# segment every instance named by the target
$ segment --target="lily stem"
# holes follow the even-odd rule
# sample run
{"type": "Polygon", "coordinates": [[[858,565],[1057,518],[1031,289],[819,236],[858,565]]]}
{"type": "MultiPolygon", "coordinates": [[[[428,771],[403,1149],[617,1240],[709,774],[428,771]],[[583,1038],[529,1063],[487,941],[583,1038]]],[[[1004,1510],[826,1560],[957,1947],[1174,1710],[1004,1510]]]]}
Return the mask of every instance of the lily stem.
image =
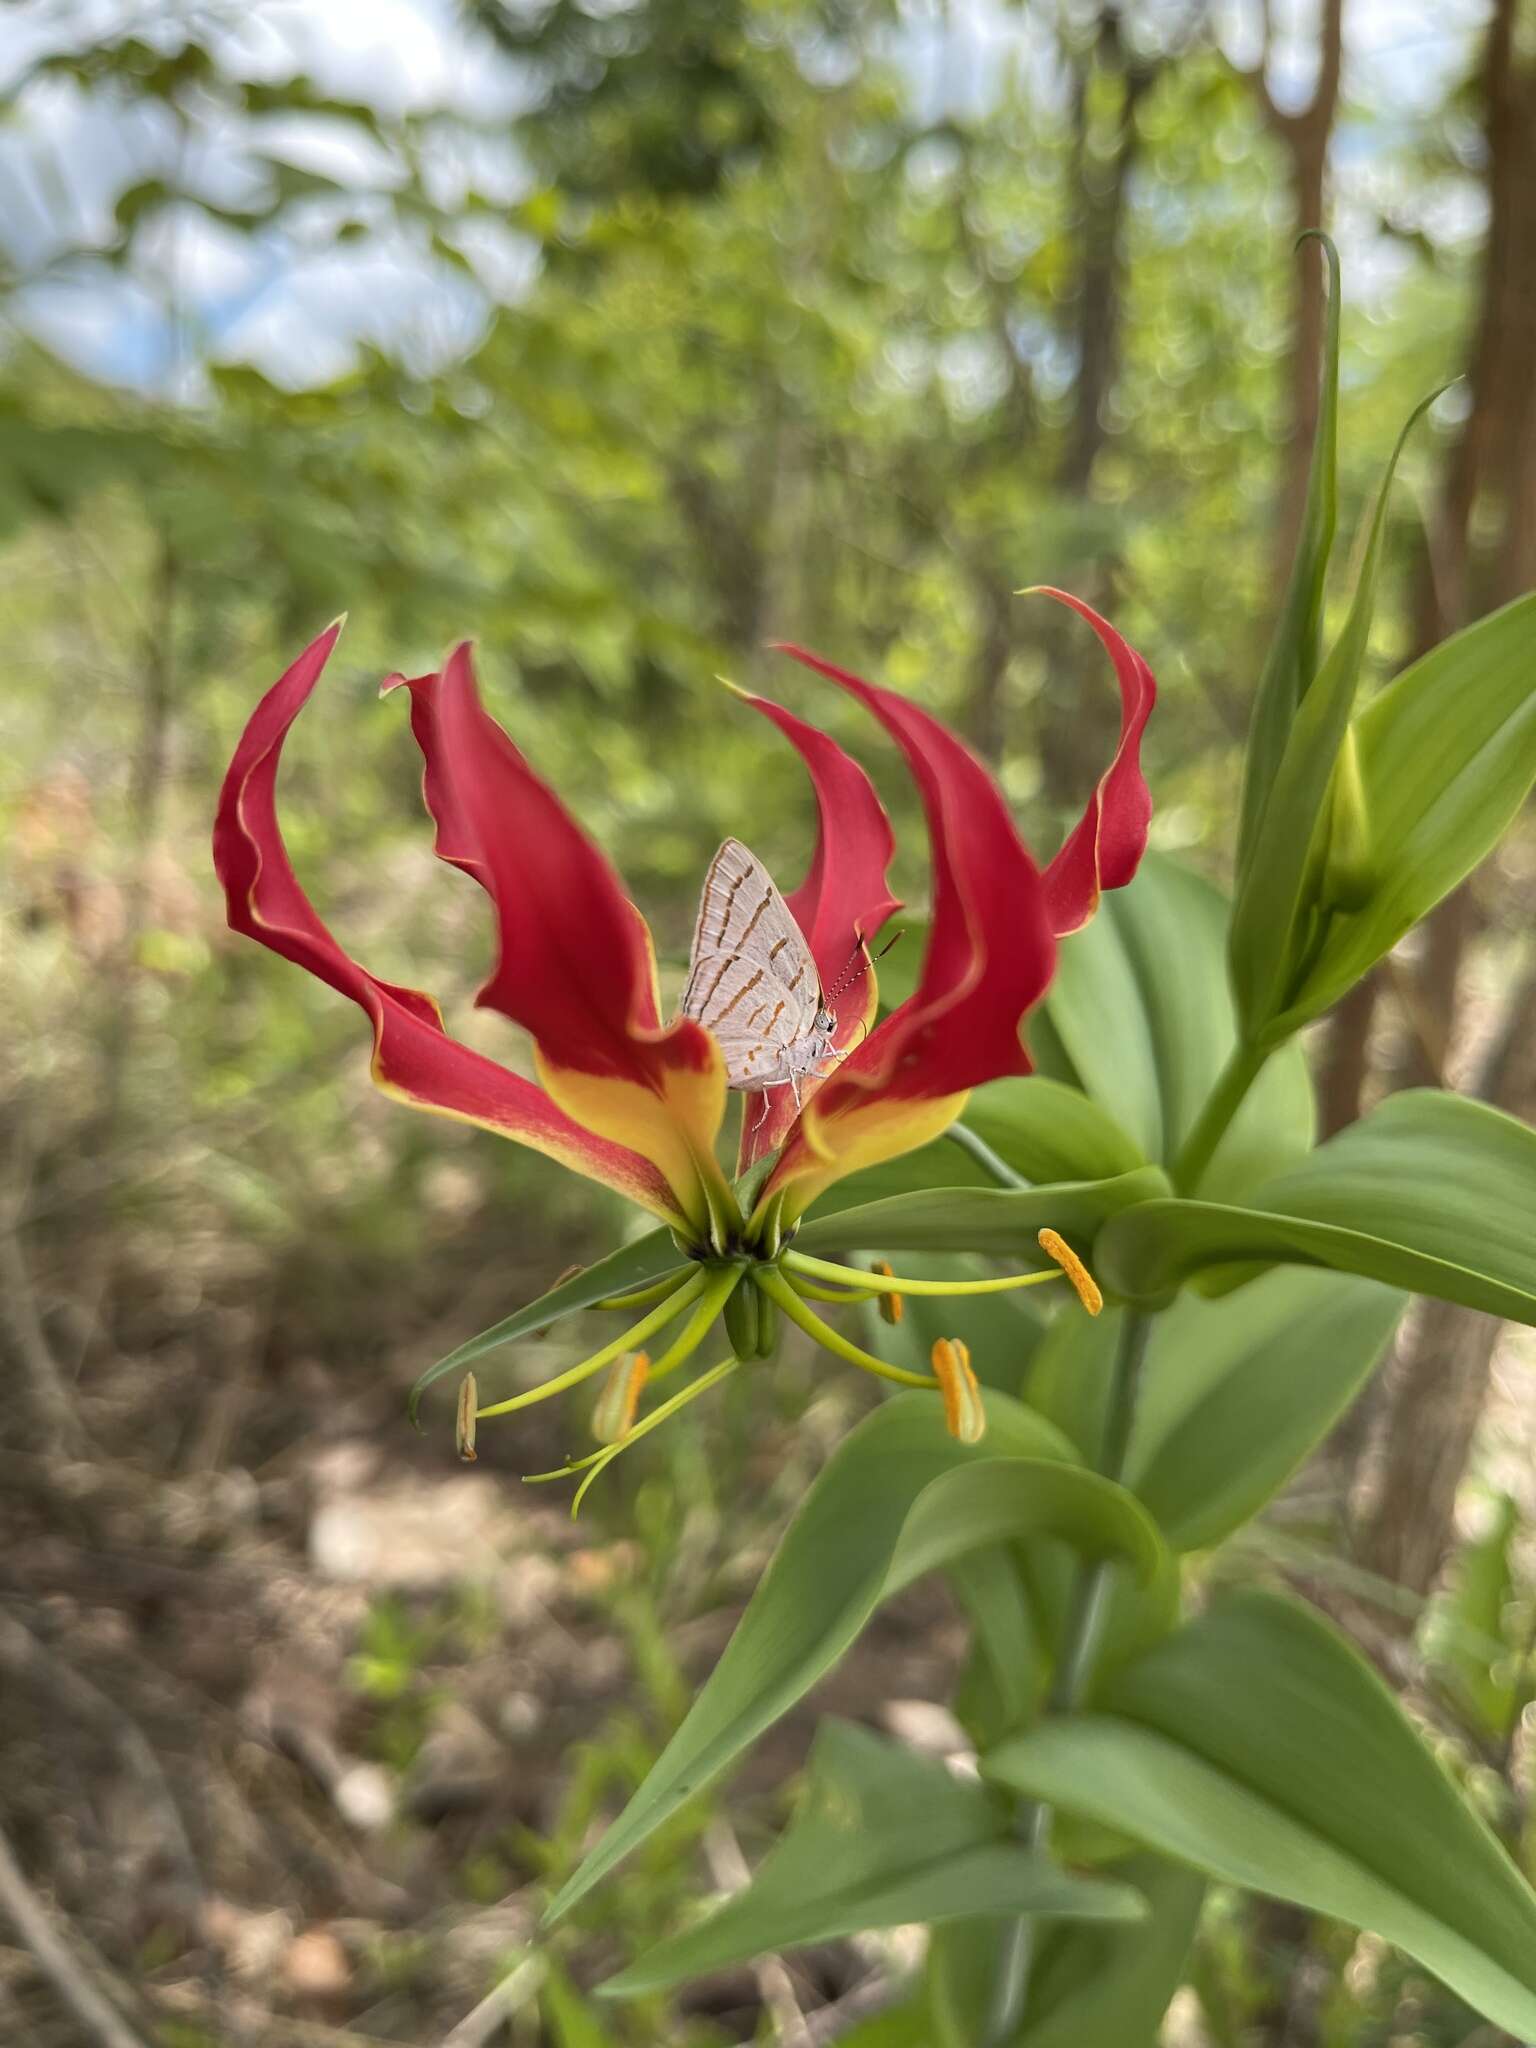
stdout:
{"type": "Polygon", "coordinates": [[[1193,1197],[1223,1137],[1269,1057],[1269,1050],[1242,1044],[1236,1045],[1170,1171],[1177,1192],[1193,1197]]]}
{"type": "MultiPolygon", "coordinates": [[[[1045,1705],[1047,1714],[1070,1713],[1082,1700],[1101,1642],[1117,1567],[1108,1560],[1083,1561],[1077,1575],[1045,1705]]],[[[1123,1478],[1152,1323],[1149,1313],[1127,1309],[1119,1334],[1109,1401],[1096,1470],[1116,1482],[1123,1478]]],[[[1024,1915],[1011,1925],[1000,1957],[983,2048],[1007,2048],[1025,2017],[1034,1946],[1034,1920],[1024,1915]]],[[[1022,1802],[1015,1822],[1018,1835],[1031,1849],[1044,1850],[1049,1836],[1052,1809],[1043,1801],[1022,1802]]]]}
{"type": "Polygon", "coordinates": [[[957,1120],[944,1131],[943,1136],[967,1153],[997,1185],[1016,1190],[1028,1188],[1033,1184],[1014,1169],[962,1121],[957,1120]]]}

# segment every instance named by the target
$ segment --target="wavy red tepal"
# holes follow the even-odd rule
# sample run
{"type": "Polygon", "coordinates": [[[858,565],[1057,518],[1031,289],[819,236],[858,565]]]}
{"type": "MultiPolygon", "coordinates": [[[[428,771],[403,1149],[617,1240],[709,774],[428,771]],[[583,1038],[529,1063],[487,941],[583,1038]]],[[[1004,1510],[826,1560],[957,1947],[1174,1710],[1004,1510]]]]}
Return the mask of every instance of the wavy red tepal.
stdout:
{"type": "Polygon", "coordinates": [[[957,1113],[957,1097],[984,1081],[1031,1070],[1020,1036],[1021,1022],[1049,985],[1056,955],[1040,876],[987,769],[947,728],[909,700],[869,683],[797,646],[781,650],[848,690],[869,708],[899,744],[922,797],[931,842],[933,875],[930,935],[918,987],[912,996],[853,1051],[813,1099],[766,1187],[769,1194],[798,1181],[796,1206],[832,1177],[904,1150],[957,1113]],[[919,1105],[933,1105],[932,1116],[913,1116],[919,1105]]]}
{"type": "MultiPolygon", "coordinates": [[[[840,1050],[861,1039],[873,1021],[876,985],[864,962],[863,950],[899,906],[885,880],[896,847],[890,822],[867,772],[824,732],[770,700],[738,690],[742,700],[769,718],[797,748],[811,778],[818,811],[817,845],[805,881],[785,899],[808,944],[837,1021],[836,1042],[840,1050]]],[[[792,1088],[782,1086],[766,1091],[761,1108],[751,1104],[743,1117],[739,1164],[742,1170],[779,1148],[800,1113],[792,1088]]],[[[819,1081],[801,1082],[802,1100],[817,1091],[819,1081]]]]}
{"type": "Polygon", "coordinates": [[[262,699],[247,725],[223,784],[214,829],[214,864],[225,891],[231,927],[308,970],[365,1009],[374,1028],[373,1076],[381,1087],[419,1106],[483,1125],[550,1155],[574,1170],[610,1185],[667,1220],[681,1220],[682,1205],[654,1164],[631,1149],[590,1132],[563,1113],[541,1088],[448,1037],[435,1002],[419,991],[383,982],[349,958],[317,914],[293,871],[276,816],[275,787],[283,742],[323,670],[340,631],[339,623],[317,638],[262,699]]]}
{"type": "Polygon", "coordinates": [[[1121,694],[1122,712],[1119,744],[1111,765],[1094,790],[1081,819],[1045,871],[1044,882],[1052,928],[1059,938],[1078,930],[1094,915],[1102,890],[1124,887],[1133,879],[1146,848],[1153,802],[1140,765],[1140,743],[1156,699],[1156,683],[1146,662],[1101,615],[1083,601],[1058,589],[1043,585],[1028,593],[1048,596],[1074,610],[1090,624],[1112,660],[1121,694]]]}

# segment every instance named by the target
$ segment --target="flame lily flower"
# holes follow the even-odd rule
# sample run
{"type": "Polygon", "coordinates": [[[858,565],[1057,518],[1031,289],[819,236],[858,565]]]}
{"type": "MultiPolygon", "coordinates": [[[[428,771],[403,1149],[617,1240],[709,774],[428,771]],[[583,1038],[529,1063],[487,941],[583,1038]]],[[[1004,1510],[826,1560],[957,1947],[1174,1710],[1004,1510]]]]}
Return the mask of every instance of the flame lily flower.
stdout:
{"type": "Polygon", "coordinates": [[[664,1021],[650,932],[611,866],[479,701],[467,646],[456,647],[440,673],[386,681],[407,691],[439,857],[473,877],[491,898],[499,944],[479,999],[529,1034],[536,1079],[525,1078],[452,1038],[432,997],[376,978],[347,955],[304,894],[284,847],[274,799],[282,746],[338,639],[339,622],[317,638],[260,701],[236,749],[219,800],[212,848],[232,927],[313,973],[363,1008],[373,1030],[372,1078],[396,1098],[506,1135],[621,1193],[673,1229],[685,1268],[608,1306],[646,1310],[618,1339],[539,1388],[460,1417],[472,1447],[474,1418],[510,1411],[611,1369],[602,1427],[618,1439],[573,1467],[589,1473],[744,1360],[770,1352],[781,1312],[833,1353],[899,1383],[954,1388],[954,1369],[927,1378],[877,1360],[827,1324],[810,1303],[987,1291],[1060,1277],[1055,1269],[974,1282],[920,1281],[803,1258],[791,1244],[803,1212],[837,1179],[930,1142],[959,1115],[970,1088],[1031,1070],[1020,1029],[1052,978],[1057,940],[1087,921],[1102,889],[1130,881],[1145,846],[1150,809],[1138,748],[1156,693],[1149,669],[1110,626],[1080,600],[1050,592],[1089,621],[1113,661],[1123,702],[1119,748],[1077,827],[1043,873],[1024,846],[991,776],[952,733],[919,706],[792,645],[782,650],[860,700],[900,748],[922,800],[932,852],[931,922],[916,991],[877,1025],[875,971],[846,974],[898,905],[885,884],[894,836],[869,776],[825,734],[775,703],[738,692],[797,748],[811,777],[819,814],[819,837],[805,882],[787,898],[834,1008],[838,1060],[826,1074],[750,1097],[734,1182],[717,1159],[728,1089],[724,1059],[708,1028],[688,1016],[664,1021]],[[732,1356],[640,1417],[639,1396],[691,1358],[723,1312],[732,1356]]]}

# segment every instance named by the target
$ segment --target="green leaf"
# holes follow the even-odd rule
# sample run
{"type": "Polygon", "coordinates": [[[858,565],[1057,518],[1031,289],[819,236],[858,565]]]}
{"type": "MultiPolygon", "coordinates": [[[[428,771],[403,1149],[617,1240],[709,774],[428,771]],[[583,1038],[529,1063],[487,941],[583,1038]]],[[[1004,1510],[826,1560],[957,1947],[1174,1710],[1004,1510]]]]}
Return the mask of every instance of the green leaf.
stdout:
{"type": "Polygon", "coordinates": [[[1340,273],[1337,252],[1329,237],[1310,229],[1300,239],[1317,239],[1329,270],[1328,312],[1324,339],[1321,390],[1302,525],[1276,631],[1257,686],[1245,760],[1238,843],[1239,881],[1247,878],[1264,814],[1296,712],[1317,673],[1325,586],[1337,516],[1337,426],[1339,359],[1340,273]]]}
{"type": "Polygon", "coordinates": [[[1327,1433],[1372,1371],[1401,1313],[1404,1296],[1370,1281],[1295,1269],[1275,1272],[1217,1303],[1185,1296],[1155,1323],[1129,1456],[1127,1483],[1153,1514],[1173,1548],[1183,1551],[1213,1546],[1247,1521],[1276,1493],[1327,1433]]]}
{"type": "Polygon", "coordinates": [[[1108,1112],[1080,1090],[1040,1075],[992,1083],[972,1094],[963,1122],[1021,1176],[1034,1183],[1107,1179],[1147,1164],[1146,1158],[1108,1112]]]}
{"type": "Polygon", "coordinates": [[[1104,1181],[1063,1183],[1025,1190],[973,1187],[947,1187],[894,1196],[838,1211],[823,1197],[793,1240],[797,1248],[818,1255],[830,1250],[888,1252],[904,1250],[981,1252],[1005,1257],[1021,1267],[1043,1270],[1051,1264],[1035,1242],[1040,1227],[1051,1226],[1081,1251],[1090,1245],[1105,1220],[1130,1204],[1148,1201],[1166,1192],[1168,1181],[1158,1168],[1146,1167],[1104,1181]]]}
{"type": "Polygon", "coordinates": [[[1101,1872],[1134,1888],[1148,1903],[1145,1919],[1130,1927],[1057,1926],[1043,1930],[1031,1982],[1030,2015],[1015,2048],[1086,2048],[1089,2043],[1113,2043],[1115,2048],[1155,2048],[1164,2014],[1180,1983],[1206,1889],[1204,1879],[1182,1866],[1145,1853],[1110,1865],[1101,1872]]]}
{"type": "Polygon", "coordinates": [[[946,1434],[931,1395],[901,1395],[875,1410],[844,1440],[813,1484],[762,1579],[735,1633],[683,1722],[635,1797],[556,1898],[548,1916],[558,1919],[619,1862],[807,1692],[853,1642],[885,1594],[909,1520],[930,1483],[957,1468],[973,1468],[1002,1456],[1070,1463],[1071,1447],[1047,1423],[1004,1395],[985,1395],[990,1426],[984,1448],[961,1445],[946,1434]]]}
{"type": "Polygon", "coordinates": [[[1293,1030],[1330,1006],[1478,865],[1503,837],[1536,780],[1536,593],[1523,597],[1458,633],[1421,659],[1375,698],[1357,720],[1357,757],[1369,826],[1374,887],[1359,907],[1335,908],[1307,978],[1275,1029],[1293,1030]]]}
{"type": "MultiPolygon", "coordinates": [[[[1163,2015],[1180,1982],[1206,1887],[1204,1879],[1182,1866],[1145,1852],[1101,1867],[1099,1874],[1130,1886],[1146,1901],[1146,1915],[1132,1925],[1054,1924],[1036,1929],[1026,2022],[1008,2048],[1155,2048],[1163,2015]]],[[[999,1930],[987,1921],[955,1922],[936,1930],[929,1954],[928,1989],[936,2048],[972,2048],[984,2037],[990,1990],[996,1979],[999,1930]]]]}
{"type": "Polygon", "coordinates": [[[1147,1202],[1111,1221],[1095,1244],[1096,1274],[1101,1283],[1132,1300],[1157,1301],[1186,1278],[1203,1270],[1289,1263],[1327,1266],[1520,1321],[1536,1324],[1536,1233],[1530,1229],[1532,1189],[1536,1184],[1536,1130],[1474,1100],[1431,1091],[1408,1091],[1394,1096],[1312,1154],[1301,1166],[1255,1190],[1243,1207],[1173,1199],[1147,1202]]]}
{"type": "Polygon", "coordinates": [[[1092,1715],[1052,1720],[1003,1744],[985,1759],[986,1774],[1011,1789],[1125,1829],[1161,1853],[1227,1882],[1276,1896],[1375,1932],[1413,1956],[1495,2024],[1524,2039],[1536,2035],[1536,1896],[1418,1739],[1383,1683],[1336,1630],[1294,1602],[1250,1593],[1223,1603],[1114,1675],[1092,1715]]]}
{"type": "Polygon", "coordinates": [[[551,1962],[540,1996],[543,2015],[552,2030],[554,2048],[619,2048],[613,2036],[596,2018],[563,1971],[551,1962]]]}
{"type": "MultiPolygon", "coordinates": [[[[1378,492],[1354,599],[1340,634],[1297,708],[1240,879],[1231,922],[1230,964],[1240,1028],[1247,1044],[1268,1040],[1274,1019],[1288,1007],[1298,972],[1312,942],[1333,782],[1368,646],[1392,480],[1406,437],[1434,395],[1417,406],[1398,438],[1378,492]]],[[[1276,1030],[1274,1042],[1289,1034],[1276,1030]]]]}
{"type": "Polygon", "coordinates": [[[460,1372],[492,1350],[543,1329],[610,1296],[640,1289],[675,1273],[681,1281],[688,1263],[680,1260],[671,1231],[662,1228],[620,1248],[550,1290],[520,1310],[460,1346],[420,1374],[410,1393],[408,1413],[415,1422],[423,1395],[435,1381],[460,1372]]]}
{"type": "MultiPolygon", "coordinates": [[[[1062,1048],[1087,1095],[1152,1159],[1171,1165],[1235,1047],[1236,1028],[1227,970],[1227,903],[1219,890],[1173,861],[1152,857],[1127,889],[1104,896],[1094,921],[1062,944],[1047,1010],[1062,1048]]],[[[1302,1157],[1313,1141],[1314,1115],[1311,1086],[1301,1049],[1292,1045],[1272,1059],[1236,1115],[1210,1166],[1207,1189],[1229,1197],[1302,1157]]],[[[974,1102],[985,1105],[993,1091],[983,1089],[974,1102]]]]}
{"type": "MultiPolygon", "coordinates": [[[[1125,1481],[1154,1515],[1171,1546],[1180,1551],[1209,1547],[1246,1521],[1275,1493],[1342,1413],[1373,1367],[1402,1307],[1402,1295],[1372,1282],[1329,1273],[1288,1269],[1274,1272],[1216,1303],[1185,1295],[1153,1322],[1125,1481]]],[[[1066,1434],[1089,1462],[1098,1456],[1122,1310],[1109,1309],[1097,1319],[1058,1316],[1034,1355],[1025,1399],[1066,1434]]]]}
{"type": "Polygon", "coordinates": [[[1120,1922],[1138,1917],[1141,1901],[1129,1887],[1071,1875],[1012,1837],[1007,1806],[979,1784],[957,1779],[943,1763],[919,1757],[865,1730],[841,1721],[823,1721],[809,1757],[807,1785],[795,1817],[746,1887],[700,1925],[662,1943],[602,1986],[605,1996],[624,1997],[666,1989],[686,1979],[765,1953],[873,1929],[967,1917],[1033,1914],[1120,1922]]]}

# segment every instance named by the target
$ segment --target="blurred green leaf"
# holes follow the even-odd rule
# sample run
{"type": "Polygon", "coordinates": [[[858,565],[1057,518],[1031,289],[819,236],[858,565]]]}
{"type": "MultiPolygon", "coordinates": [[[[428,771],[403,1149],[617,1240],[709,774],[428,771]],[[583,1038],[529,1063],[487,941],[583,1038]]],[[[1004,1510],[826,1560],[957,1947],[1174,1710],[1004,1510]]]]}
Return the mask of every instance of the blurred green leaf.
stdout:
{"type": "Polygon", "coordinates": [[[702,1924],[663,1942],[602,1986],[605,1996],[624,1997],[659,1990],[752,1956],[872,1929],[982,1915],[1032,1914],[1112,1921],[1134,1920],[1142,1910],[1136,1892],[1127,1886],[1071,1875],[1013,1837],[1007,1804],[979,1785],[956,1777],[942,1762],[922,1758],[856,1725],[824,1720],[808,1759],[806,1788],[791,1824],[760,1865],[751,1882],[702,1924]]]}
{"type": "Polygon", "coordinates": [[[1131,1299],[1155,1299],[1193,1274],[1221,1266],[1242,1270],[1278,1263],[1320,1264],[1527,1323],[1536,1322],[1536,1236],[1529,1227],[1532,1188],[1536,1183],[1536,1130],[1479,1102],[1434,1091],[1404,1091],[1320,1148],[1297,1168],[1255,1190],[1244,1207],[1178,1199],[1147,1202],[1111,1221],[1094,1247],[1100,1282],[1131,1299]]]}
{"type": "Polygon", "coordinates": [[[1511,1550],[1520,1526],[1519,1504],[1508,1494],[1499,1494],[1487,1533],[1459,1547],[1445,1596],[1434,1604],[1426,1629],[1425,1658],[1456,1702],[1483,1734],[1501,1741],[1508,1735],[1529,1693],[1529,1676],[1517,1668],[1505,1636],[1506,1615],[1515,1595],[1511,1550]]]}
{"type": "Polygon", "coordinates": [[[973,1093],[964,1115],[964,1124],[1026,1180],[1038,1183],[1109,1178],[1145,1165],[1147,1160],[1104,1108],[1080,1091],[1041,1075],[993,1083],[973,1093]]]}
{"type": "Polygon", "coordinates": [[[1226,1882],[1265,1892],[1372,1931],[1414,1956],[1493,2022],[1524,2038],[1536,2032],[1536,1895],[1417,1738],[1388,1689],[1344,1639],[1307,1609],[1265,1593],[1225,1601],[1117,1673],[1103,1690],[1098,1713],[1050,1720],[986,1756],[985,1774],[1014,1790],[1129,1830],[1156,1851],[1226,1882]]]}
{"type": "Polygon", "coordinates": [[[1216,1544],[1257,1513],[1321,1441],[1371,1373],[1401,1313],[1404,1296],[1370,1281],[1288,1268],[1271,1274],[1218,1303],[1185,1296],[1156,1321],[1130,1451],[1126,1482],[1150,1510],[1175,1550],[1192,1550],[1216,1544]]]}
{"type": "MultiPolygon", "coordinates": [[[[1062,943],[1047,1009],[1061,1047],[1084,1091],[1154,1160],[1171,1165],[1237,1043],[1227,971],[1227,903],[1216,888],[1172,860],[1150,857],[1127,889],[1104,896],[1094,921],[1062,943]]],[[[1313,1139],[1314,1113],[1307,1065],[1299,1047],[1289,1047],[1273,1058],[1230,1125],[1208,1171],[1206,1187],[1231,1197],[1303,1156],[1313,1139]]],[[[992,1091],[982,1090],[976,1102],[986,1104],[992,1091]]]]}

